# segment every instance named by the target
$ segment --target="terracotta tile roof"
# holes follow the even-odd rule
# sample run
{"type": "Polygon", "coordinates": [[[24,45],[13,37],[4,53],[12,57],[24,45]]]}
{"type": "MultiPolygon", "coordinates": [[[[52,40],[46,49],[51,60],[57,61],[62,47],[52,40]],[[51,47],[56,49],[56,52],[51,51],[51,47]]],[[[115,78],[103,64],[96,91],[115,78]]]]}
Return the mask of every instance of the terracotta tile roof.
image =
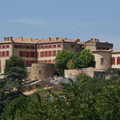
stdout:
{"type": "Polygon", "coordinates": [[[21,38],[17,38],[13,39],[13,42],[16,43],[26,43],[35,44],[40,40],[35,39],[31,39],[21,38]]]}
{"type": "Polygon", "coordinates": [[[11,41],[4,41],[0,42],[0,44],[8,44],[13,42],[11,41]]]}
{"type": "Polygon", "coordinates": [[[64,41],[65,42],[71,42],[75,43],[76,41],[69,39],[58,38],[57,40],[55,39],[49,39],[51,40],[47,39],[40,40],[36,43],[40,44],[41,43],[51,43],[56,42],[54,43],[59,43],[64,41]]]}
{"type": "MultiPolygon", "coordinates": [[[[57,38],[53,39],[49,38],[47,39],[37,40],[39,39],[34,39],[30,38],[30,39],[20,37],[18,38],[14,38],[13,41],[6,41],[0,42],[1,44],[6,43],[13,43],[11,42],[16,43],[20,43],[33,44],[38,44],[51,43],[60,43],[65,42],[76,43],[76,41],[71,39],[63,38],[59,38],[55,39],[57,38]]],[[[82,45],[86,44],[84,43],[86,42],[77,42],[77,44],[82,45]]]]}
{"type": "Polygon", "coordinates": [[[85,42],[77,42],[77,44],[84,45],[85,45],[85,42]]]}

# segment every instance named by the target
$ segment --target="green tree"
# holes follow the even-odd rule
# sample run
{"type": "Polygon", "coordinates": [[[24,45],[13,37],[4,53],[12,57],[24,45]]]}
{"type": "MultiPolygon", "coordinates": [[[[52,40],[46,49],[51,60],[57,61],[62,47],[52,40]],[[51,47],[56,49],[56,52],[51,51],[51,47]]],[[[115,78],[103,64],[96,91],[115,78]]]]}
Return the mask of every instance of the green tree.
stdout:
{"type": "Polygon", "coordinates": [[[7,61],[6,59],[5,68],[4,72],[7,73],[11,67],[17,67],[21,68],[26,69],[26,66],[24,64],[24,60],[22,58],[12,55],[7,61]]]}
{"type": "Polygon", "coordinates": [[[74,54],[74,53],[70,51],[63,50],[57,54],[55,60],[55,66],[63,71],[65,70],[63,69],[67,69],[67,65],[66,67],[67,62],[71,60],[73,58],[74,54]]]}
{"type": "Polygon", "coordinates": [[[74,68],[78,68],[91,67],[95,67],[95,62],[94,57],[90,50],[88,49],[86,49],[81,52],[76,53],[72,60],[72,65],[74,68]]]}
{"type": "Polygon", "coordinates": [[[96,111],[98,114],[100,119],[103,120],[119,120],[120,118],[120,80],[119,80],[113,85],[112,85],[105,87],[104,88],[100,93],[96,95],[95,99],[96,99],[95,107],[96,111]]]}
{"type": "Polygon", "coordinates": [[[24,63],[23,59],[16,56],[12,56],[9,58],[10,59],[6,61],[5,71],[4,75],[5,75],[4,79],[0,81],[0,87],[1,85],[0,89],[1,93],[0,98],[1,109],[0,112],[1,110],[1,114],[5,106],[9,104],[12,100],[20,95],[24,95],[22,93],[25,87],[24,87],[22,83],[23,83],[23,79],[27,77],[27,70],[25,65],[24,67],[24,63]]]}

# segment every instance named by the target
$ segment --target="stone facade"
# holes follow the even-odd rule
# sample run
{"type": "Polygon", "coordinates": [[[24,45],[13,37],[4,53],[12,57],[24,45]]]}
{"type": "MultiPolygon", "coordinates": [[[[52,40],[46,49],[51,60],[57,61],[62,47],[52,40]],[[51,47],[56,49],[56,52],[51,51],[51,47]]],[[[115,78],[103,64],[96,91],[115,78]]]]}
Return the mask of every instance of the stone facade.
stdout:
{"type": "Polygon", "coordinates": [[[28,79],[35,80],[36,79],[41,80],[45,80],[46,79],[54,76],[54,64],[42,63],[33,63],[32,66],[27,68],[28,72],[28,79]]]}
{"type": "Polygon", "coordinates": [[[107,68],[111,68],[111,52],[113,51],[109,50],[95,50],[91,52],[93,53],[96,63],[95,67],[98,69],[105,69],[106,71],[107,68]]]}
{"type": "MultiPolygon", "coordinates": [[[[73,40],[65,38],[60,38],[56,37],[55,39],[51,39],[50,37],[47,39],[42,39],[41,37],[41,40],[35,39],[29,38],[31,39],[21,38],[23,37],[13,39],[13,37],[8,37],[3,39],[5,40],[2,42],[0,42],[0,67],[1,73],[4,73],[5,62],[11,55],[15,55],[24,59],[24,64],[29,68],[27,69],[31,70],[29,67],[34,63],[39,63],[54,64],[55,62],[55,58],[57,54],[57,53],[64,49],[65,50],[69,50],[75,53],[80,52],[84,49],[90,49],[94,56],[95,56],[96,64],[96,68],[101,69],[111,68],[111,52],[109,51],[113,48],[113,44],[106,42],[99,42],[99,39],[91,39],[85,42],[80,42],[80,39],[73,40]],[[102,66],[101,63],[103,57],[105,62],[102,66]]],[[[112,67],[116,67],[117,66],[112,66],[112,67]]]]}

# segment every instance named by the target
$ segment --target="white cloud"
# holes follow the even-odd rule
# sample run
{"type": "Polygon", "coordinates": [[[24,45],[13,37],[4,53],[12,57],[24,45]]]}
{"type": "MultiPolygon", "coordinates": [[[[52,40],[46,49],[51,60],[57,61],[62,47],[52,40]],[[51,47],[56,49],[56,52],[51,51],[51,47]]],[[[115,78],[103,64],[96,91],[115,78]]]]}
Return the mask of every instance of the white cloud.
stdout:
{"type": "Polygon", "coordinates": [[[6,22],[20,23],[22,23],[34,25],[47,25],[48,27],[49,23],[47,21],[43,20],[35,19],[21,18],[22,19],[16,19],[6,20],[6,22]]]}

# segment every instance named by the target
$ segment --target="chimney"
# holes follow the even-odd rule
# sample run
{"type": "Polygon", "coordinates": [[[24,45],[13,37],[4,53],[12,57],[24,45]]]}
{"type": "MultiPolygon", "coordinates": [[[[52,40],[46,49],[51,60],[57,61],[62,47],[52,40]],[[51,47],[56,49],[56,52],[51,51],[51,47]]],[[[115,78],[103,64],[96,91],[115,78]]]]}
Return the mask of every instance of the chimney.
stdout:
{"type": "Polygon", "coordinates": [[[76,39],[77,42],[80,42],[80,39],[76,39]]]}
{"type": "Polygon", "coordinates": [[[90,41],[93,41],[93,38],[90,38],[90,41]]]}
{"type": "Polygon", "coordinates": [[[48,40],[51,41],[51,37],[49,37],[48,40]]]}
{"type": "Polygon", "coordinates": [[[4,41],[6,41],[6,37],[4,37],[4,41]]]}
{"type": "Polygon", "coordinates": [[[66,37],[65,39],[67,39],[66,37]]]}
{"type": "Polygon", "coordinates": [[[40,39],[43,40],[43,38],[40,39]]]}
{"type": "Polygon", "coordinates": [[[8,38],[7,36],[6,41],[9,41],[9,37],[8,38]]]}
{"type": "Polygon", "coordinates": [[[9,41],[13,41],[13,37],[9,37],[9,41]]]}
{"type": "Polygon", "coordinates": [[[99,39],[96,39],[96,42],[99,42],[99,39]]]}
{"type": "Polygon", "coordinates": [[[30,41],[32,41],[32,38],[30,38],[30,41]]]}
{"type": "Polygon", "coordinates": [[[96,39],[95,37],[93,41],[96,41],[96,39]]]}
{"type": "Polygon", "coordinates": [[[23,41],[23,37],[21,37],[20,40],[23,41]]]}
{"type": "Polygon", "coordinates": [[[57,41],[59,38],[60,37],[56,37],[55,40],[57,41]]]}

